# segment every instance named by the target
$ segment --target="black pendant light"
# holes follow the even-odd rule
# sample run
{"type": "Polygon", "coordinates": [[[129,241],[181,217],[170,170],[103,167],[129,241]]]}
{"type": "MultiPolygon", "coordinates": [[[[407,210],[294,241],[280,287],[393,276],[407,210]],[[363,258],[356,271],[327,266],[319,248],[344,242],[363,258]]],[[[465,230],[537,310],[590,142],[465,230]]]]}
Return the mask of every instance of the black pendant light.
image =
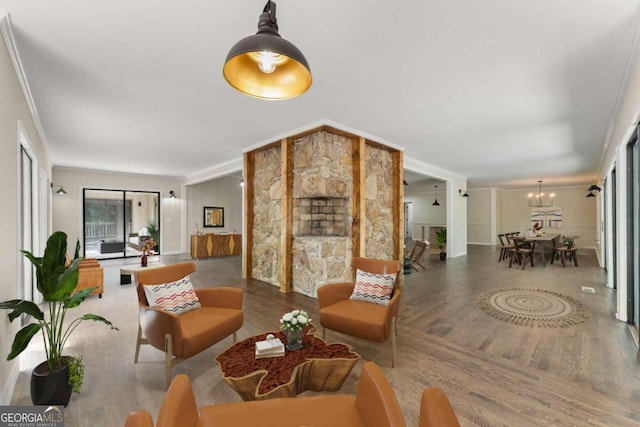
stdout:
{"type": "Polygon", "coordinates": [[[308,90],[312,82],[312,77],[307,60],[299,49],[279,35],[276,14],[276,3],[268,0],[258,21],[258,32],[254,35],[243,38],[232,47],[227,56],[223,69],[224,76],[228,83],[242,93],[257,98],[271,100],[279,100],[292,98],[302,94],[308,90]]]}
{"type": "Polygon", "coordinates": [[[435,186],[435,201],[431,204],[434,206],[440,206],[440,205],[437,199],[437,187],[439,186],[435,185],[434,188],[435,186]]]}

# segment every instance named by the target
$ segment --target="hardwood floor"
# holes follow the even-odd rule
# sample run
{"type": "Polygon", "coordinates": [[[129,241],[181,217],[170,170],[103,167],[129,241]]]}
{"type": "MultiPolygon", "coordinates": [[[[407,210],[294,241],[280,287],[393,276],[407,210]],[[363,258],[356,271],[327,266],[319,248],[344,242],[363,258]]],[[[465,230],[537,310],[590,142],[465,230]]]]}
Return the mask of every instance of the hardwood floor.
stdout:
{"type": "MultiPolygon", "coordinates": [[[[417,426],[420,394],[426,386],[439,386],[445,390],[463,426],[640,426],[640,361],[629,328],[615,319],[615,291],[605,287],[605,271],[599,268],[593,250],[578,250],[579,267],[552,265],[508,269],[508,262],[497,263],[498,251],[492,247],[470,246],[468,256],[440,262],[437,254],[423,257],[426,270],[405,275],[398,328],[398,358],[396,368],[390,369],[391,345],[370,343],[327,330],[327,340],[348,343],[365,359],[377,362],[391,381],[409,426],[417,426]],[[475,307],[477,294],[496,287],[517,287],[550,289],[582,301],[591,314],[585,323],[561,329],[532,328],[498,321],[475,307]],[[594,287],[595,294],[581,292],[581,286],[594,287]]],[[[105,316],[121,329],[117,333],[97,324],[83,324],[72,339],[70,352],[83,354],[86,366],[83,393],[74,396],[65,411],[65,426],[122,426],[129,411],[146,409],[156,418],[164,393],[162,353],[150,348],[143,348],[138,365],[133,363],[137,323],[137,305],[134,286],[119,284],[119,271],[122,261],[105,261],[105,293],[102,299],[93,296],[77,309],[78,315],[91,312],[105,316]]],[[[254,280],[243,280],[240,276],[240,256],[199,260],[193,280],[196,287],[229,285],[245,289],[245,323],[238,335],[240,339],[277,327],[279,316],[294,308],[306,309],[312,318],[317,318],[317,300],[298,294],[282,294],[276,287],[254,280]]],[[[232,343],[227,339],[175,368],[172,373],[187,373],[193,381],[198,405],[241,400],[221,379],[214,357],[232,343]]],[[[21,373],[11,404],[30,404],[28,379],[31,368],[42,359],[42,350],[32,344],[24,364],[29,370],[21,373]]],[[[343,387],[344,393],[354,393],[362,362],[356,366],[343,387]]],[[[162,257],[164,263],[188,259],[186,255],[162,257]]]]}

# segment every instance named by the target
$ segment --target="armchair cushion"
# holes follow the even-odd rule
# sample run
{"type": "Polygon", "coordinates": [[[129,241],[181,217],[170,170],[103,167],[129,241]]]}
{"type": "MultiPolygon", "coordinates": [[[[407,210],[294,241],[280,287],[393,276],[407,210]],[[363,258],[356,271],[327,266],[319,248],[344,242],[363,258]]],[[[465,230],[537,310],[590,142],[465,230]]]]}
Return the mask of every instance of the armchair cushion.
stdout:
{"type": "Polygon", "coordinates": [[[190,357],[206,349],[214,343],[219,342],[239,329],[243,323],[243,315],[242,311],[236,309],[211,307],[202,307],[201,309],[188,312],[182,315],[178,316],[179,327],[181,335],[182,349],[174,351],[174,354],[180,357],[190,357]]]}
{"type": "Polygon", "coordinates": [[[396,273],[390,274],[377,274],[364,271],[357,269],[355,286],[353,292],[350,297],[351,300],[356,300],[369,302],[382,305],[388,305],[393,290],[396,277],[396,273]]]}
{"type": "Polygon", "coordinates": [[[181,314],[201,307],[198,297],[193,288],[189,274],[183,278],[173,282],[153,285],[144,285],[143,288],[148,302],[150,306],[154,306],[158,305],[167,311],[176,314],[181,314]]]}
{"type": "Polygon", "coordinates": [[[389,317],[386,312],[390,309],[387,306],[348,299],[331,305],[322,309],[320,313],[320,322],[324,327],[344,333],[349,335],[376,342],[383,342],[387,339],[386,328],[386,323],[389,317]]]}

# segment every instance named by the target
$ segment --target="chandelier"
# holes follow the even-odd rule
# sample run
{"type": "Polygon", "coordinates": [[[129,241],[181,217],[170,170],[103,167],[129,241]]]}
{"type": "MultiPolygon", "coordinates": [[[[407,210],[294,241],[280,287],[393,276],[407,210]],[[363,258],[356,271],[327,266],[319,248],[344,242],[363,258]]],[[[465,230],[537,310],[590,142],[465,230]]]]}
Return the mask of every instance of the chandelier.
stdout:
{"type": "Polygon", "coordinates": [[[528,194],[528,205],[531,207],[551,207],[554,203],[555,193],[552,193],[547,196],[543,193],[541,189],[541,185],[543,181],[539,180],[539,190],[537,194],[531,193],[528,194]]]}

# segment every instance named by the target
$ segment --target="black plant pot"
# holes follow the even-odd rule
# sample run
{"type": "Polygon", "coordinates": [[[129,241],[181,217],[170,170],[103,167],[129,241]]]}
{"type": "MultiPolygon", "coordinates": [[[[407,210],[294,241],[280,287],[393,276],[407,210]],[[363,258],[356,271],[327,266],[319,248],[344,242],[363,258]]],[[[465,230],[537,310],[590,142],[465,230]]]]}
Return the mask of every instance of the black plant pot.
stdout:
{"type": "Polygon", "coordinates": [[[441,261],[445,261],[446,259],[446,252],[440,252],[439,255],[439,257],[441,261]]]}
{"type": "Polygon", "coordinates": [[[50,372],[46,361],[35,367],[32,372],[30,388],[32,401],[34,405],[60,405],[67,406],[73,390],[71,385],[69,385],[69,369],[68,364],[59,370],[54,372],[50,372]]]}

